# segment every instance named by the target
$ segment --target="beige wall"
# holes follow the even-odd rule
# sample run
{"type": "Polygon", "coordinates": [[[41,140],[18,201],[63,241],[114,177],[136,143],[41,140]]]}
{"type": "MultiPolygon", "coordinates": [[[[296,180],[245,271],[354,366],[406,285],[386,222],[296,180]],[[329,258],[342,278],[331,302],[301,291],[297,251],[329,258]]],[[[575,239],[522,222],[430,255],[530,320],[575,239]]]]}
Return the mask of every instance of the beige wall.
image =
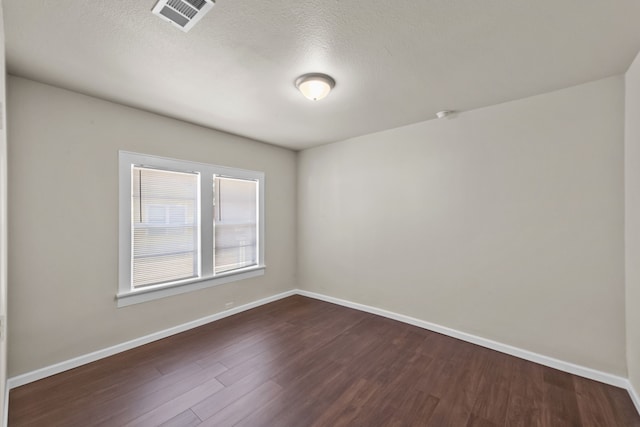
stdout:
{"type": "Polygon", "coordinates": [[[625,184],[626,210],[625,214],[626,260],[626,304],[627,326],[627,353],[628,367],[630,380],[636,391],[640,393],[640,53],[625,76],[625,184]]]}
{"type": "MultiPolygon", "coordinates": [[[[9,374],[13,376],[221,311],[228,300],[238,305],[297,287],[395,311],[567,361],[626,376],[625,349],[623,191],[623,78],[615,77],[530,98],[464,113],[450,120],[428,121],[301,152],[298,167],[298,284],[295,279],[296,251],[296,153],[15,77],[9,77],[10,331],[9,374]],[[262,277],[119,309],[113,300],[117,287],[117,153],[119,149],[265,171],[267,175],[267,273],[262,277]]],[[[637,62],[627,75],[627,181],[640,181],[628,165],[640,162],[640,142],[628,116],[640,114],[639,101],[640,67],[637,62]]],[[[633,263],[627,262],[628,356],[632,380],[638,389],[640,365],[637,303],[640,286],[634,286],[633,263]]],[[[634,188],[627,184],[627,257],[634,254],[633,230],[634,188]]]]}
{"type": "Polygon", "coordinates": [[[9,307],[10,325],[9,374],[13,376],[180,324],[221,311],[229,300],[239,305],[295,288],[296,153],[291,151],[200,127],[15,77],[8,78],[9,145],[9,307]],[[261,277],[118,309],[114,299],[118,286],[118,149],[262,171],[266,172],[266,274],[261,277]]]}
{"type": "Polygon", "coordinates": [[[450,120],[434,120],[303,151],[299,156],[298,211],[299,281],[301,288],[397,312],[556,358],[626,377],[625,338],[623,195],[623,77],[614,77],[572,88],[464,113],[450,120]]]}

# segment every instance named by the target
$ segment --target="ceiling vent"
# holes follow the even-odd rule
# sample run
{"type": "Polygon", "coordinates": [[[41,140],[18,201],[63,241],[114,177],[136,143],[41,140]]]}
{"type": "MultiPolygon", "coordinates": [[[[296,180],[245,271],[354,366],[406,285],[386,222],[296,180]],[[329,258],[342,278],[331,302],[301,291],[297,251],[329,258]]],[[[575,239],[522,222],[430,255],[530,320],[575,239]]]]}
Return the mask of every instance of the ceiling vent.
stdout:
{"type": "Polygon", "coordinates": [[[154,14],[178,27],[185,32],[189,31],[215,4],[215,0],[159,0],[152,10],[154,14]]]}

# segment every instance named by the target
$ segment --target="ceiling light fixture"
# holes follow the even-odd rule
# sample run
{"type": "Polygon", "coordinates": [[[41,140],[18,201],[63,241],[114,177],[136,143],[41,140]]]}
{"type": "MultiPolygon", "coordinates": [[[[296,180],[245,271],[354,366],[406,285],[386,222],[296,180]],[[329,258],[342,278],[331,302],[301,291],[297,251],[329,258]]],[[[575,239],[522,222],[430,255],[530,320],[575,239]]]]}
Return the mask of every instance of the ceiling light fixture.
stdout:
{"type": "Polygon", "coordinates": [[[328,75],[317,73],[311,73],[300,76],[296,81],[295,85],[298,89],[306,98],[316,101],[326,97],[335,85],[335,80],[328,75]]]}

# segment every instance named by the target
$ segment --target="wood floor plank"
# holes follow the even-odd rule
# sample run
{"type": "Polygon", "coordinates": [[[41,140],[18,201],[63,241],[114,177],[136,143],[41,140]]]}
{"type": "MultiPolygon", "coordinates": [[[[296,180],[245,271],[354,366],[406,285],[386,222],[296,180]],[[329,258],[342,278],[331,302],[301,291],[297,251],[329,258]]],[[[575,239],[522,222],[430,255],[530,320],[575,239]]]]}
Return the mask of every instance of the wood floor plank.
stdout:
{"type": "Polygon", "coordinates": [[[490,421],[478,416],[475,414],[471,414],[471,415],[467,424],[465,425],[468,427],[498,427],[502,425],[500,424],[495,424],[494,422],[490,421]]]}
{"type": "Polygon", "coordinates": [[[544,425],[543,420],[543,415],[544,395],[543,390],[544,386],[543,373],[544,368],[540,365],[519,359],[514,359],[514,370],[512,374],[508,406],[505,425],[516,427],[539,427],[544,425]]]}
{"type": "Polygon", "coordinates": [[[168,401],[123,425],[130,427],[156,426],[164,423],[181,413],[189,409],[194,405],[202,401],[207,396],[214,396],[225,387],[215,378],[213,378],[168,401]]]}
{"type": "Polygon", "coordinates": [[[318,367],[310,367],[311,373],[303,379],[298,380],[283,387],[284,391],[283,395],[291,404],[270,421],[270,424],[285,427],[297,427],[301,419],[305,419],[307,424],[311,424],[316,419],[322,416],[323,412],[350,386],[351,378],[343,368],[330,360],[318,367]]]}
{"type": "Polygon", "coordinates": [[[617,421],[613,407],[607,398],[605,391],[601,384],[597,382],[582,378],[574,377],[573,379],[576,392],[578,406],[580,411],[582,426],[587,427],[596,427],[601,426],[616,425],[617,421]]]}
{"type": "Polygon", "coordinates": [[[310,426],[315,427],[345,425],[345,422],[351,422],[352,420],[363,407],[366,402],[378,391],[376,386],[371,381],[361,378],[352,383],[335,401],[330,404],[327,408],[310,426]]]}
{"type": "MultiPolygon", "coordinates": [[[[206,360],[210,361],[216,361],[231,369],[253,358],[257,355],[264,353],[271,353],[281,348],[286,343],[300,332],[295,326],[286,323],[276,326],[271,332],[262,334],[262,338],[243,348],[233,349],[236,351],[227,351],[222,354],[213,355],[206,360]]],[[[208,366],[203,358],[198,363],[204,366],[208,366]]]]}
{"type": "Polygon", "coordinates": [[[458,384],[465,383],[464,388],[460,389],[456,386],[451,386],[451,391],[439,396],[439,402],[426,426],[440,427],[451,426],[466,426],[471,417],[473,406],[477,397],[477,391],[480,380],[480,375],[473,375],[463,376],[453,376],[453,384],[458,384]]]}
{"type": "Polygon", "coordinates": [[[577,426],[640,427],[640,417],[625,390],[575,376],[389,319],[300,296],[293,296],[163,339],[16,389],[10,392],[9,425],[44,427],[193,426],[284,427],[399,426],[550,427],[577,426]]]}
{"type": "Polygon", "coordinates": [[[193,427],[197,426],[201,424],[201,420],[190,410],[186,410],[167,421],[159,425],[159,427],[193,427]]]}
{"type": "Polygon", "coordinates": [[[499,426],[505,423],[510,392],[510,384],[514,367],[514,358],[506,355],[498,355],[486,365],[479,387],[477,397],[472,410],[473,419],[480,419],[494,424],[499,426]]]}
{"type": "Polygon", "coordinates": [[[439,403],[426,426],[464,426],[469,422],[479,391],[484,372],[491,360],[496,354],[474,347],[462,347],[456,343],[454,352],[440,350],[434,354],[435,359],[432,374],[435,378],[429,382],[429,389],[420,383],[419,387],[440,399],[439,403]],[[459,351],[460,355],[454,355],[459,351]]]}
{"type": "Polygon", "coordinates": [[[418,386],[423,372],[428,372],[433,361],[431,357],[417,352],[411,353],[411,346],[401,346],[401,351],[395,361],[378,366],[378,374],[373,376],[365,375],[374,381],[376,393],[365,401],[362,410],[358,410],[352,421],[365,425],[379,422],[385,425],[400,424],[406,414],[412,412],[413,422],[417,422],[419,417],[421,425],[426,425],[439,401],[439,399],[419,389],[418,386]],[[428,417],[423,417],[414,406],[415,402],[425,400],[428,410],[428,417]],[[398,414],[404,414],[399,419],[398,414]]]}
{"type": "MultiPolygon", "coordinates": [[[[93,425],[108,427],[109,426],[121,426],[134,419],[166,403],[178,398],[193,389],[206,383],[210,383],[209,387],[218,388],[215,377],[226,370],[225,366],[219,365],[219,366],[202,371],[181,379],[177,381],[172,378],[167,380],[166,383],[159,387],[151,387],[123,395],[109,402],[109,410],[105,412],[106,417],[97,422],[95,419],[89,420],[93,425]]],[[[172,373],[165,376],[166,377],[172,376],[172,373]]]]}
{"type": "Polygon", "coordinates": [[[582,425],[580,413],[575,392],[566,389],[550,383],[545,383],[544,388],[544,404],[543,408],[544,420],[544,425],[563,427],[573,427],[582,425]]]}
{"type": "Polygon", "coordinates": [[[268,381],[247,394],[238,399],[211,417],[203,421],[199,426],[206,427],[218,427],[233,426],[243,419],[270,402],[282,392],[282,387],[272,381],[268,381]]]}
{"type": "Polygon", "coordinates": [[[33,392],[33,387],[20,387],[11,391],[10,400],[23,402],[19,405],[13,405],[12,417],[20,418],[30,413],[53,413],[60,409],[60,401],[69,400],[75,406],[85,405],[87,401],[105,401],[110,399],[114,396],[158,379],[163,375],[154,366],[146,366],[120,369],[104,369],[88,370],[81,373],[70,372],[54,376],[56,382],[38,382],[38,395],[42,397],[37,400],[29,398],[29,394],[33,392]]]}
{"type": "Polygon", "coordinates": [[[640,418],[627,391],[618,387],[604,386],[606,395],[614,410],[617,422],[616,426],[633,427],[640,427],[640,418]]]}
{"type": "Polygon", "coordinates": [[[269,351],[262,351],[252,357],[229,369],[217,378],[226,386],[230,386],[241,380],[258,372],[268,372],[274,375],[287,364],[291,362],[292,354],[302,354],[305,350],[306,345],[298,341],[281,346],[283,347],[269,351]]]}
{"type": "Polygon", "coordinates": [[[391,425],[398,426],[409,427],[415,425],[427,425],[439,403],[439,399],[433,396],[420,391],[415,391],[409,395],[403,403],[395,411],[391,421],[391,425]]]}
{"type": "Polygon", "coordinates": [[[241,335],[231,336],[226,342],[217,344],[203,353],[204,357],[199,359],[197,363],[206,362],[210,358],[213,364],[218,363],[220,358],[227,356],[232,356],[244,351],[250,351],[257,343],[258,345],[263,341],[268,340],[272,337],[291,329],[295,327],[285,322],[273,322],[268,325],[264,325],[259,329],[246,332],[241,335]]]}
{"type": "Polygon", "coordinates": [[[275,425],[271,422],[279,414],[291,407],[291,403],[286,395],[280,393],[267,404],[256,410],[235,424],[234,427],[271,427],[275,425]]]}
{"type": "Polygon", "coordinates": [[[296,369],[297,375],[279,377],[275,375],[274,380],[283,388],[283,392],[267,405],[244,420],[239,425],[255,427],[265,426],[296,427],[300,425],[300,420],[304,419],[306,424],[310,424],[331,402],[335,401],[337,397],[344,389],[348,387],[353,377],[347,374],[344,367],[327,358],[307,358],[297,359],[299,370],[296,369]]]}
{"type": "Polygon", "coordinates": [[[261,372],[257,372],[244,378],[240,381],[226,387],[219,392],[204,399],[192,406],[192,411],[202,419],[208,419],[223,409],[237,400],[255,389],[269,380],[268,376],[261,372]]]}
{"type": "MultiPolygon", "coordinates": [[[[70,382],[66,385],[71,389],[75,389],[76,393],[72,399],[64,397],[60,400],[54,409],[46,409],[36,408],[36,412],[27,418],[37,425],[47,425],[48,420],[59,425],[71,425],[96,424],[114,412],[122,410],[131,402],[136,402],[137,398],[146,390],[161,390],[172,386],[185,378],[196,377],[202,375],[202,369],[196,365],[186,365],[183,370],[175,372],[169,375],[162,375],[150,381],[125,380],[120,384],[107,389],[98,388],[90,392],[83,392],[82,387],[77,388],[75,381],[70,382]]],[[[48,397],[48,392],[42,393],[38,391],[38,396],[48,397]]],[[[23,419],[17,412],[16,416],[19,421],[23,419]]],[[[14,415],[10,409],[10,422],[14,415]]]]}

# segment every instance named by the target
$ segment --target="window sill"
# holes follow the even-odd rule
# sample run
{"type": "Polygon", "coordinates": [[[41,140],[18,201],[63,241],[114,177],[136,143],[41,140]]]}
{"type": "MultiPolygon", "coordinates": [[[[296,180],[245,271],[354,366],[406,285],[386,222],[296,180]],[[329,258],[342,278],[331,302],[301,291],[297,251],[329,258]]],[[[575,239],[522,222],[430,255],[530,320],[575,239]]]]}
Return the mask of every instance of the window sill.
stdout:
{"type": "Polygon", "coordinates": [[[116,295],[117,305],[118,308],[132,305],[180,294],[194,291],[223,284],[246,279],[263,275],[266,267],[262,266],[254,266],[239,270],[219,274],[212,278],[198,278],[169,285],[145,288],[138,290],[120,293],[116,295]]]}

